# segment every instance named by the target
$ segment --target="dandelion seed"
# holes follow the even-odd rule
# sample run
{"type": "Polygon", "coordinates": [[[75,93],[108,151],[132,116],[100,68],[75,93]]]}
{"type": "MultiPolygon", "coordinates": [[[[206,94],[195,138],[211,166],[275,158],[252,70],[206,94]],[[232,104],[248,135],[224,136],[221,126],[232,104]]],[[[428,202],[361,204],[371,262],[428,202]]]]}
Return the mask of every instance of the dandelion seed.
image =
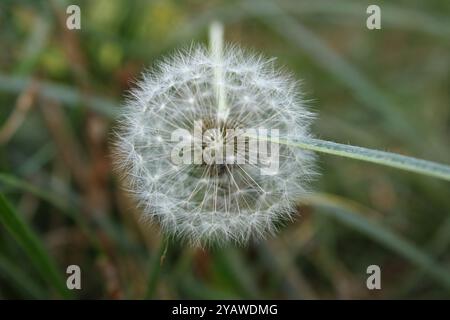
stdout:
{"type": "MultiPolygon", "coordinates": [[[[270,164],[270,159],[263,159],[256,164],[249,163],[237,164],[235,155],[228,155],[224,164],[185,164],[175,167],[170,157],[175,144],[171,139],[171,132],[180,128],[193,133],[195,121],[202,121],[203,129],[220,128],[219,136],[209,135],[210,140],[227,142],[239,137],[239,133],[228,134],[232,129],[259,128],[278,129],[282,137],[305,138],[310,136],[309,126],[314,115],[305,108],[296,80],[275,68],[273,61],[233,46],[226,46],[218,53],[196,44],[162,61],[152,71],[146,72],[126,103],[115,145],[115,161],[117,169],[125,179],[138,204],[142,208],[144,216],[157,221],[168,234],[187,240],[193,245],[229,242],[245,243],[252,238],[259,238],[275,232],[278,222],[290,219],[295,212],[295,204],[305,192],[308,182],[314,174],[312,153],[289,145],[279,145],[279,168],[275,175],[262,175],[259,166],[270,164]]],[[[195,135],[188,135],[190,141],[199,140],[195,135]]],[[[196,149],[183,150],[195,155],[196,149]]]]}

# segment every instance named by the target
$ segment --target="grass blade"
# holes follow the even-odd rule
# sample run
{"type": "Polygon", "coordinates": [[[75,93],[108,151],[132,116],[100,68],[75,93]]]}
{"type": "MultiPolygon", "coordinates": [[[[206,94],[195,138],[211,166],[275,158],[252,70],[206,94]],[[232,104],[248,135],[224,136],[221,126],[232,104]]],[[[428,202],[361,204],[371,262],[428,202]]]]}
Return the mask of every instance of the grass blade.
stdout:
{"type": "Polygon", "coordinates": [[[54,261],[46,252],[42,244],[34,233],[26,224],[9,203],[2,193],[0,193],[0,223],[9,231],[19,244],[27,253],[31,261],[44,279],[58,292],[61,297],[68,298],[72,296],[67,289],[64,281],[54,261]]]}
{"type": "Polygon", "coordinates": [[[164,260],[166,256],[169,244],[169,239],[164,238],[161,243],[160,247],[156,255],[155,255],[151,264],[151,268],[148,280],[147,291],[145,295],[145,299],[150,299],[154,297],[156,291],[161,270],[164,260]]]}
{"type": "Polygon", "coordinates": [[[3,173],[0,173],[0,183],[13,188],[19,189],[24,191],[29,192],[46,201],[62,211],[62,212],[66,212],[68,208],[66,203],[62,200],[41,188],[35,186],[14,176],[3,173]]]}
{"type": "Polygon", "coordinates": [[[431,258],[425,253],[415,246],[383,226],[370,220],[364,216],[357,213],[357,211],[342,202],[339,198],[328,195],[322,196],[316,195],[306,198],[304,202],[320,209],[323,209],[319,212],[325,214],[360,232],[402,256],[410,262],[420,268],[437,282],[450,290],[450,274],[447,269],[440,266],[431,258]]]}
{"type": "MultiPolygon", "coordinates": [[[[39,80],[38,84],[39,94],[43,97],[57,100],[67,105],[79,105],[85,102],[91,107],[91,109],[107,117],[113,118],[117,115],[119,108],[119,104],[106,98],[92,95],[83,95],[81,91],[69,86],[39,80]]],[[[35,80],[30,77],[24,77],[12,75],[8,75],[0,73],[0,90],[3,91],[17,94],[23,91],[23,88],[26,88],[35,80]]]]}
{"type": "Polygon", "coordinates": [[[366,107],[382,115],[385,121],[380,125],[385,125],[387,129],[394,135],[402,136],[407,142],[413,137],[417,136],[417,132],[415,131],[405,115],[401,110],[395,107],[387,96],[367,79],[360,71],[330,48],[327,44],[312,32],[299,23],[274,2],[268,1],[243,1],[244,9],[262,18],[262,22],[267,24],[293,45],[297,46],[322,68],[331,74],[337,79],[350,88],[357,99],[366,107]],[[276,15],[271,19],[264,19],[268,15],[276,15]]]}
{"type": "Polygon", "coordinates": [[[4,257],[0,255],[0,277],[6,282],[10,282],[15,287],[26,295],[26,297],[37,299],[43,299],[47,294],[40,286],[33,281],[33,279],[23,272],[4,257]]]}
{"type": "MultiPolygon", "coordinates": [[[[450,36],[450,23],[443,15],[433,14],[411,8],[414,6],[404,7],[383,3],[382,8],[383,24],[389,27],[422,33],[446,39],[450,36]]],[[[363,2],[347,1],[339,1],[339,5],[330,6],[328,1],[312,1],[301,3],[294,1],[285,0],[280,2],[280,6],[286,11],[292,14],[306,17],[321,14],[336,18],[337,23],[360,23],[361,19],[361,13],[366,11],[368,4],[363,2]]]]}
{"type": "Polygon", "coordinates": [[[379,164],[395,168],[413,172],[450,181],[450,166],[430,161],[388,152],[349,145],[342,144],[334,142],[317,139],[308,138],[297,141],[282,140],[278,141],[282,144],[296,146],[308,150],[350,158],[379,164]]]}

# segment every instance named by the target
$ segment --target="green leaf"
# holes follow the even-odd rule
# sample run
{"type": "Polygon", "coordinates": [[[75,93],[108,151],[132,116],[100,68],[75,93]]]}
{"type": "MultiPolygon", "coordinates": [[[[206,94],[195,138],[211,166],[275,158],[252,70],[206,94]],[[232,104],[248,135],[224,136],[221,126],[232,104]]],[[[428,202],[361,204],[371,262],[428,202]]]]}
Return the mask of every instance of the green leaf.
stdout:
{"type": "Polygon", "coordinates": [[[0,222],[11,234],[15,238],[17,242],[25,251],[33,264],[42,276],[62,297],[67,298],[72,296],[66,287],[65,283],[54,261],[47,253],[39,239],[36,235],[27,225],[7,200],[0,192],[0,222]]]}

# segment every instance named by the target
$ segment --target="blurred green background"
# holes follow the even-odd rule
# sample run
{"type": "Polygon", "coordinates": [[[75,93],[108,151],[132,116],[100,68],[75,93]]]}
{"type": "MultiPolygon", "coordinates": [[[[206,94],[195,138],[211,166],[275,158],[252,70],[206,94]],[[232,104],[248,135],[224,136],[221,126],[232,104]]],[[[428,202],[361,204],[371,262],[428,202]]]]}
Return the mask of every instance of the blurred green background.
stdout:
{"type": "Polygon", "coordinates": [[[402,298],[415,299],[450,298],[450,187],[448,182],[357,161],[321,155],[318,164],[322,174],[313,184],[314,193],[299,204],[299,214],[295,222],[283,227],[277,236],[245,247],[214,248],[206,250],[189,248],[174,241],[164,242],[158,227],[141,223],[138,212],[112,172],[109,152],[110,132],[126,91],[141,71],[162,56],[193,41],[206,42],[208,26],[213,19],[221,20],[226,26],[226,40],[277,58],[279,64],[301,78],[310,105],[319,115],[313,129],[319,138],[396,152],[450,164],[450,2],[446,0],[360,1],[296,1],[292,0],[214,1],[188,0],[140,1],[116,0],[74,1],[23,1],[1,0],[0,7],[0,193],[0,294],[0,298],[78,298],[93,299],[196,298],[355,299],[402,298]],[[82,289],[69,292],[65,288],[67,265],[78,264],[82,271],[82,289]],[[366,8],[370,3],[381,6],[382,30],[366,29],[366,8]],[[374,263],[382,269],[382,290],[366,289],[366,268],[374,263]],[[65,26],[68,4],[78,4],[81,9],[81,30],[68,30],[65,26]]]}

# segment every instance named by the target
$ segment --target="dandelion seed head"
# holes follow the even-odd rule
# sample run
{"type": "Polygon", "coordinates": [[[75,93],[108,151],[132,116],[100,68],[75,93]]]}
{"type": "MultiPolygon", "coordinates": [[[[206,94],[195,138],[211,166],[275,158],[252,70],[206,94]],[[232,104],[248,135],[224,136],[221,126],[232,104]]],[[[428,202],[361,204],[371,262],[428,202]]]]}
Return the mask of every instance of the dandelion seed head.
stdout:
{"type": "MultiPolygon", "coordinates": [[[[212,133],[204,138],[217,143],[236,138],[227,135],[230,129],[249,128],[278,129],[282,138],[301,138],[310,136],[310,124],[314,116],[305,106],[297,81],[276,67],[273,60],[243,50],[235,46],[224,47],[220,63],[223,80],[218,81],[215,72],[219,64],[205,47],[195,45],[163,60],[150,71],[146,71],[131,92],[124,106],[116,134],[114,159],[117,170],[127,183],[127,188],[134,196],[145,217],[158,222],[166,233],[186,240],[194,246],[228,242],[245,243],[252,238],[260,238],[275,232],[278,222],[290,219],[295,212],[295,204],[306,192],[308,182],[314,174],[314,158],[311,153],[288,145],[279,145],[279,167],[277,173],[272,175],[262,175],[259,166],[270,164],[270,160],[264,159],[258,164],[234,164],[235,155],[227,155],[227,164],[183,164],[175,166],[170,156],[176,142],[172,141],[171,132],[180,128],[193,133],[195,121],[201,120],[205,129],[220,128],[224,134],[217,136],[212,133]],[[217,86],[222,86],[226,103],[226,110],[218,110],[217,86]]],[[[188,134],[189,140],[195,141],[198,137],[188,134]]]]}

